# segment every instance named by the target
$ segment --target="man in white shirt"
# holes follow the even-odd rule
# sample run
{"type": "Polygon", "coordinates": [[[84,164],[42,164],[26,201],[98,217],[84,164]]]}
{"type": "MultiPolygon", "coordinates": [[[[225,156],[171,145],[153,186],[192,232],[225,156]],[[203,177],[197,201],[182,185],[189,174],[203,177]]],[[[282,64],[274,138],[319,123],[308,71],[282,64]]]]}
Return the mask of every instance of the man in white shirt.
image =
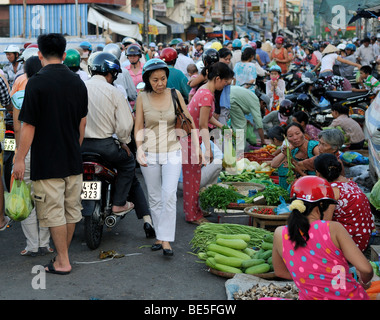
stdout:
{"type": "Polygon", "coordinates": [[[189,48],[189,45],[184,42],[182,42],[177,44],[176,48],[178,55],[174,68],[175,68],[183,72],[189,81],[190,77],[187,71],[187,66],[190,64],[194,64],[194,60],[187,56],[189,48]]]}
{"type": "Polygon", "coordinates": [[[375,60],[375,51],[372,45],[370,45],[370,39],[366,37],[363,41],[363,43],[358,49],[355,54],[356,57],[359,62],[362,66],[369,65],[371,64],[371,61],[375,60]]]}
{"type": "Polygon", "coordinates": [[[111,54],[106,52],[101,52],[94,59],[90,60],[90,66],[92,78],[85,82],[88,93],[88,112],[87,123],[82,148],[82,152],[95,152],[101,155],[105,160],[113,165],[117,170],[117,176],[115,184],[115,188],[112,211],[114,215],[122,215],[132,210],[134,207],[133,203],[126,201],[131,188],[133,180],[135,167],[135,161],[132,153],[128,150],[126,146],[131,140],[131,134],[133,127],[133,117],[124,96],[119,89],[112,85],[121,69],[119,60],[111,54]],[[119,143],[113,138],[114,133],[116,135],[119,143]]]}

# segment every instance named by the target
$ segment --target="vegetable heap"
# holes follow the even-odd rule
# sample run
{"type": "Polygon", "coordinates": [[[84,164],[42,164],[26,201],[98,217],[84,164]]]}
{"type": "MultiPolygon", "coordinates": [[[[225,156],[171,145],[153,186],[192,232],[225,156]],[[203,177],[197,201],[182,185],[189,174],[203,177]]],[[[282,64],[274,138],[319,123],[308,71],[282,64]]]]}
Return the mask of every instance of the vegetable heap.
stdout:
{"type": "Polygon", "coordinates": [[[264,208],[252,207],[249,211],[253,213],[259,214],[270,215],[274,215],[276,214],[274,210],[271,208],[264,208]]]}
{"type": "Polygon", "coordinates": [[[221,186],[217,185],[213,185],[201,191],[199,195],[200,205],[203,210],[207,210],[210,208],[217,208],[226,210],[228,205],[231,203],[235,203],[239,199],[245,198],[244,196],[234,191],[233,187],[225,188],[221,186]]]}
{"type": "Polygon", "coordinates": [[[261,164],[260,164],[256,161],[251,161],[246,158],[242,158],[236,162],[237,172],[240,173],[244,171],[245,170],[249,172],[256,171],[266,172],[270,172],[273,170],[272,169],[269,163],[265,162],[264,162],[261,164]]]}
{"type": "Polygon", "coordinates": [[[250,239],[247,243],[249,247],[261,247],[262,241],[266,235],[272,235],[273,233],[265,229],[244,225],[224,223],[223,224],[213,223],[203,223],[194,230],[194,234],[192,240],[189,242],[192,246],[192,250],[196,252],[206,252],[209,244],[216,241],[216,234],[245,234],[249,235],[250,239]]]}
{"type": "Polygon", "coordinates": [[[253,171],[249,171],[243,170],[241,173],[237,174],[231,174],[222,171],[219,176],[219,179],[223,182],[257,182],[253,180],[257,180],[270,181],[270,179],[266,173],[256,173],[253,171]]]}
{"type": "Polygon", "coordinates": [[[229,273],[237,273],[258,274],[265,273],[273,271],[272,257],[273,241],[273,236],[268,234],[264,236],[260,250],[256,252],[256,251],[248,247],[248,243],[251,239],[248,234],[217,234],[215,242],[210,243],[207,247],[206,253],[202,252],[198,253],[198,257],[206,262],[206,265],[210,268],[229,273]]]}
{"type": "Polygon", "coordinates": [[[280,186],[276,185],[268,185],[264,190],[257,193],[254,197],[255,198],[263,195],[266,200],[266,204],[271,206],[275,206],[280,204],[280,200],[278,199],[282,196],[287,203],[290,199],[290,196],[288,191],[280,186]]]}

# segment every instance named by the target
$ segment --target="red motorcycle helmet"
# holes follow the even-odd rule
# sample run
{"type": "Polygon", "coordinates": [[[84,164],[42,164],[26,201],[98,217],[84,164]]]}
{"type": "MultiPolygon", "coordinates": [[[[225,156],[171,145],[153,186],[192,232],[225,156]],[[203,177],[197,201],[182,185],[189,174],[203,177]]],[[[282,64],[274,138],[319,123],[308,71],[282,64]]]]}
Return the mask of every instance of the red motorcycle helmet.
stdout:
{"type": "Polygon", "coordinates": [[[38,44],[34,43],[32,43],[30,44],[25,48],[38,48],[38,44]]]}
{"type": "Polygon", "coordinates": [[[160,55],[160,59],[167,63],[169,63],[174,61],[177,59],[178,55],[177,51],[173,48],[171,47],[167,47],[162,50],[160,55]]]}
{"type": "Polygon", "coordinates": [[[283,44],[285,39],[284,38],[283,36],[277,36],[275,39],[275,43],[278,44],[283,44]]]}
{"type": "Polygon", "coordinates": [[[328,181],[320,177],[314,176],[308,175],[310,176],[304,176],[298,179],[292,184],[290,193],[290,197],[294,199],[302,200],[308,202],[316,202],[322,200],[331,200],[332,202],[336,202],[334,195],[333,189],[328,181]]]}

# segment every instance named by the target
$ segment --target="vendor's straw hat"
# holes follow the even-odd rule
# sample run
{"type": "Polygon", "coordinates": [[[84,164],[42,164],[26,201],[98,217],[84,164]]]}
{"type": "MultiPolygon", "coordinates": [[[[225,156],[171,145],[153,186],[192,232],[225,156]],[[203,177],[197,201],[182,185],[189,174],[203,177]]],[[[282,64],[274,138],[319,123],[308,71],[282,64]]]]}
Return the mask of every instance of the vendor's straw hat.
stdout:
{"type": "Polygon", "coordinates": [[[329,44],[322,52],[322,54],[325,54],[337,52],[339,51],[339,49],[333,45],[329,44]]]}

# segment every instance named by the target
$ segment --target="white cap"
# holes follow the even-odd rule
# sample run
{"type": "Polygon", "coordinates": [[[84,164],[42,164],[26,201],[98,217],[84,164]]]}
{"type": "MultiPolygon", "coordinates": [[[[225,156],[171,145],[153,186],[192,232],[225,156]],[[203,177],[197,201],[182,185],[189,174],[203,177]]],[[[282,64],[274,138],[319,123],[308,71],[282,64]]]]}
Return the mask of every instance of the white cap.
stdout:
{"type": "Polygon", "coordinates": [[[20,53],[20,48],[16,45],[10,45],[3,51],[6,53],[16,53],[14,52],[20,53]]]}
{"type": "Polygon", "coordinates": [[[340,50],[345,50],[346,46],[346,45],[342,43],[343,44],[340,44],[336,47],[340,50]]]}

